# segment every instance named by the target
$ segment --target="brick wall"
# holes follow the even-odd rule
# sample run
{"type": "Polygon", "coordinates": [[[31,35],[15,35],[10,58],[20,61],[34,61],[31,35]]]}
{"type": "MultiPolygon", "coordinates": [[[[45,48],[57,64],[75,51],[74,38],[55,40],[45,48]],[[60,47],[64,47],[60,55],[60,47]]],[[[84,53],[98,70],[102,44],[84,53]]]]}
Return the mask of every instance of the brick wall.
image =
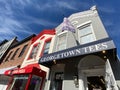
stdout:
{"type": "Polygon", "coordinates": [[[1,63],[1,65],[0,65],[0,70],[1,68],[7,68],[7,67],[11,67],[11,66],[18,66],[18,65],[21,65],[25,57],[31,44],[31,39],[26,41],[12,48],[11,48],[3,60],[3,62],[1,63]],[[26,49],[25,49],[25,51],[22,56],[19,56],[21,52],[25,45],[27,45],[26,49]],[[15,54],[14,58],[12,59],[12,56],[13,56],[17,49],[19,48],[18,52],[15,54]],[[12,54],[10,55],[10,53],[12,54]],[[12,53],[11,52],[12,52],[12,53]],[[9,56],[9,57],[8,57],[9,56]]]}

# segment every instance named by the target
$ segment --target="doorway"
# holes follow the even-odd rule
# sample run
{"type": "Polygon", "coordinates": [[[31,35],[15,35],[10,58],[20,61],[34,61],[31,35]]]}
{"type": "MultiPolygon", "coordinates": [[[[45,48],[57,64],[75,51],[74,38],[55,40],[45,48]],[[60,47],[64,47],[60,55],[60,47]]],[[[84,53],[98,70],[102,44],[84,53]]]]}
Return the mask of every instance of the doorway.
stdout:
{"type": "Polygon", "coordinates": [[[88,90],[106,90],[104,77],[102,76],[91,76],[86,78],[88,79],[87,80],[88,90]]]}
{"type": "Polygon", "coordinates": [[[79,90],[106,90],[105,81],[105,61],[99,57],[94,55],[89,55],[81,59],[78,66],[79,78],[79,90]]]}

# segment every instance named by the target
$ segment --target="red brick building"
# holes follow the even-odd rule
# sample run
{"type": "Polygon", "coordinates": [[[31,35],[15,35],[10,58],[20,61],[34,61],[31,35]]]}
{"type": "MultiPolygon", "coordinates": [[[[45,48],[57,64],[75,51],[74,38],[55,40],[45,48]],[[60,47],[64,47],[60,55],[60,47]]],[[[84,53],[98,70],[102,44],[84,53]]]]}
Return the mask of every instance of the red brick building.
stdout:
{"type": "Polygon", "coordinates": [[[32,39],[35,35],[34,34],[30,36],[21,41],[17,41],[17,39],[13,45],[12,44],[8,52],[5,57],[2,61],[1,65],[0,66],[0,70],[1,74],[0,79],[0,86],[1,84],[0,89],[4,90],[2,89],[6,90],[5,89],[7,86],[7,82],[8,84],[9,77],[7,77],[4,75],[5,71],[11,69],[20,68],[21,65],[30,47],[32,42],[32,39]]]}

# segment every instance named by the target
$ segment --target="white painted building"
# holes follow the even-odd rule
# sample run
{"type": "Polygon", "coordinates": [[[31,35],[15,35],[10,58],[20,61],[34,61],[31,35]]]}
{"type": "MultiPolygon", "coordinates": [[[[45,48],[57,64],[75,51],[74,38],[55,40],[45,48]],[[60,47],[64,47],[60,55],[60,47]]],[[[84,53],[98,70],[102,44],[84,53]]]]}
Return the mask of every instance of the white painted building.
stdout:
{"type": "Polygon", "coordinates": [[[106,31],[101,21],[96,8],[94,5],[90,10],[85,11],[76,13],[68,17],[69,22],[74,26],[75,30],[75,32],[71,32],[68,28],[68,30],[62,30],[64,26],[62,22],[56,29],[55,42],[54,40],[53,52],[51,52],[51,54],[44,55],[40,58],[39,63],[40,64],[44,65],[49,68],[50,68],[50,72],[49,77],[46,81],[45,87],[46,89],[44,90],[119,90],[120,86],[120,72],[119,67],[120,69],[120,63],[118,59],[117,58],[117,53],[116,48],[113,41],[109,36],[106,31]]]}

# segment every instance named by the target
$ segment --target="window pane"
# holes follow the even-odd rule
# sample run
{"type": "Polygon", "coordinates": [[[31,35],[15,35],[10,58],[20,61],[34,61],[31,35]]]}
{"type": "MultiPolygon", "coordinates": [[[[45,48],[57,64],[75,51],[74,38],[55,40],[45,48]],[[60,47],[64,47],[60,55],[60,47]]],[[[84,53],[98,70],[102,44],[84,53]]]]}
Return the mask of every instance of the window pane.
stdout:
{"type": "Polygon", "coordinates": [[[66,48],[66,42],[67,44],[66,39],[66,34],[63,34],[58,36],[57,46],[57,50],[62,50],[66,48]]]}
{"type": "Polygon", "coordinates": [[[87,34],[92,33],[92,30],[90,25],[81,29],[79,29],[79,35],[82,36],[86,35],[87,34]]]}
{"type": "Polygon", "coordinates": [[[37,46],[33,46],[32,53],[31,51],[30,58],[36,57],[35,56],[36,51],[37,53],[37,46]]]}
{"type": "Polygon", "coordinates": [[[6,58],[5,60],[6,62],[9,58],[10,60],[10,57],[13,52],[12,50],[6,58]]]}
{"type": "Polygon", "coordinates": [[[23,55],[28,45],[25,45],[22,50],[19,56],[20,57],[23,55]]]}
{"type": "Polygon", "coordinates": [[[25,90],[26,84],[27,84],[28,76],[29,75],[18,75],[20,76],[15,76],[15,77],[10,88],[10,89],[7,90],[25,90]]]}
{"type": "Polygon", "coordinates": [[[55,74],[52,81],[51,82],[50,86],[50,90],[62,90],[62,85],[64,76],[63,72],[59,72],[55,73],[55,74]]]}
{"type": "Polygon", "coordinates": [[[42,54],[48,54],[50,46],[50,41],[48,42],[46,42],[46,44],[44,48],[44,53],[42,54]]]}
{"type": "Polygon", "coordinates": [[[94,35],[92,31],[92,27],[91,24],[87,24],[85,25],[81,26],[83,27],[78,28],[79,30],[78,35],[79,33],[79,40],[80,44],[83,44],[91,42],[95,40],[95,39],[94,35]]]}
{"type": "Polygon", "coordinates": [[[44,50],[44,54],[48,54],[49,49],[45,49],[47,50],[44,50]]]}
{"type": "Polygon", "coordinates": [[[35,75],[33,75],[30,83],[29,88],[28,90],[40,90],[41,82],[42,81],[40,77],[35,75]]]}
{"type": "Polygon", "coordinates": [[[80,43],[83,44],[88,43],[94,41],[94,37],[93,34],[90,34],[85,36],[80,38],[80,43]]]}
{"type": "Polygon", "coordinates": [[[49,48],[50,44],[50,42],[47,42],[46,44],[46,48],[49,48]]]}
{"type": "Polygon", "coordinates": [[[15,52],[11,58],[11,60],[15,58],[13,57],[15,57],[17,53],[20,48],[18,48],[15,52]]]}

